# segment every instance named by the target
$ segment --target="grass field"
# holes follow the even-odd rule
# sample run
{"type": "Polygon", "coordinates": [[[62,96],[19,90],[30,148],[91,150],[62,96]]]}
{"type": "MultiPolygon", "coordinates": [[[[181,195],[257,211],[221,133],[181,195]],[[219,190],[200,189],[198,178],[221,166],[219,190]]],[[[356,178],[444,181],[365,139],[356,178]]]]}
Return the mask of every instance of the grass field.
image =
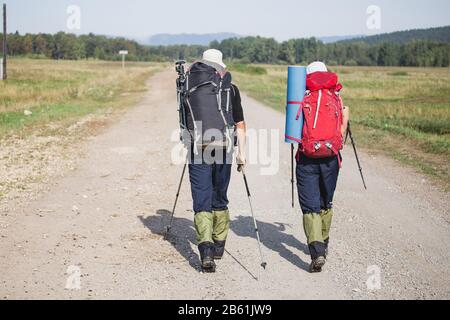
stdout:
{"type": "MultiPolygon", "coordinates": [[[[446,189],[450,189],[450,70],[446,68],[437,69],[431,68],[332,67],[332,71],[337,72],[344,87],[343,95],[344,103],[350,107],[352,120],[355,125],[354,131],[360,145],[369,149],[384,152],[403,162],[419,168],[424,172],[444,182],[446,189]]],[[[236,66],[231,68],[236,82],[254,98],[280,111],[284,111],[286,102],[286,82],[287,70],[285,66],[236,66]]]]}
{"type": "Polygon", "coordinates": [[[120,63],[93,61],[67,61],[16,59],[9,60],[8,81],[0,81],[0,139],[12,134],[17,135],[25,135],[31,132],[37,127],[41,127],[50,123],[61,122],[65,124],[69,124],[86,115],[98,112],[104,109],[125,107],[133,104],[145,90],[145,81],[159,66],[154,64],[142,63],[128,63],[124,72],[120,63]]]}

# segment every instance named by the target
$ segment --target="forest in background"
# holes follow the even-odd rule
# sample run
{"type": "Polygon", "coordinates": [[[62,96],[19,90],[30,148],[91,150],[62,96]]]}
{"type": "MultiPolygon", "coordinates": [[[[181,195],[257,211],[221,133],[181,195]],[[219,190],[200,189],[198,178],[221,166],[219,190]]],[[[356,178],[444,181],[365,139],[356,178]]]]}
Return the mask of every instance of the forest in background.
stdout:
{"type": "MultiPolygon", "coordinates": [[[[239,63],[290,64],[302,64],[315,60],[322,60],[331,65],[356,66],[399,66],[422,67],[448,67],[450,63],[450,27],[404,31],[327,44],[315,38],[303,39],[292,39],[281,43],[272,38],[256,37],[246,37],[226,39],[220,42],[212,41],[209,47],[220,49],[228,61],[239,63]]],[[[12,56],[24,56],[32,58],[45,58],[71,60],[91,59],[108,60],[120,60],[119,50],[129,50],[128,60],[137,61],[171,61],[181,59],[191,60],[199,58],[203,52],[209,46],[191,45],[150,46],[140,44],[136,41],[123,38],[116,38],[91,34],[79,36],[62,32],[53,35],[49,34],[28,34],[22,35],[18,32],[8,35],[8,54],[12,56]]]]}

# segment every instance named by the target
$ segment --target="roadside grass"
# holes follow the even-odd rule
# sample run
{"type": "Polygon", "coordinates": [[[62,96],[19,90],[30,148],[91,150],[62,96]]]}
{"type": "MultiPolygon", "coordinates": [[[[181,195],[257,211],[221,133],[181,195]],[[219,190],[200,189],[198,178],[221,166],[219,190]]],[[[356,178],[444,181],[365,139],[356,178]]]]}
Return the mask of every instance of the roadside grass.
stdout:
{"type": "Polygon", "coordinates": [[[253,75],[264,75],[268,74],[266,68],[259,66],[244,64],[234,64],[228,67],[231,72],[238,72],[253,75]]]}
{"type": "MultiPolygon", "coordinates": [[[[344,87],[342,94],[345,104],[351,108],[351,116],[356,136],[361,147],[387,154],[404,163],[415,167],[444,183],[445,189],[450,190],[450,70],[446,68],[390,68],[368,67],[331,67],[332,71],[337,72],[344,87]]],[[[277,110],[284,112],[286,100],[286,82],[287,75],[286,66],[266,66],[260,66],[267,70],[267,75],[257,75],[236,71],[233,74],[236,81],[244,91],[254,98],[277,110]]]]}
{"type": "Polygon", "coordinates": [[[394,72],[388,73],[389,75],[394,76],[407,76],[409,75],[408,72],[402,71],[398,71],[394,72]]]}
{"type": "Polygon", "coordinates": [[[145,81],[151,74],[158,70],[161,66],[157,64],[141,63],[128,63],[126,69],[122,70],[121,63],[94,61],[65,61],[22,59],[9,59],[8,80],[0,82],[0,140],[10,135],[26,135],[47,124],[59,123],[63,125],[69,125],[84,116],[96,113],[105,109],[119,109],[129,106],[138,101],[142,93],[146,91],[145,81]],[[32,112],[28,115],[24,114],[25,110],[32,112]]]}

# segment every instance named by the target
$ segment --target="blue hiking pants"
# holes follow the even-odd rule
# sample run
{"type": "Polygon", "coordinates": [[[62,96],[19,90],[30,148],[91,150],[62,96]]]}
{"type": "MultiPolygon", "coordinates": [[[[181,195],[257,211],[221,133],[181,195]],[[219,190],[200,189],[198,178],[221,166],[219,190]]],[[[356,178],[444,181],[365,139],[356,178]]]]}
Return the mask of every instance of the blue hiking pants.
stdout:
{"type": "Polygon", "coordinates": [[[338,158],[334,157],[321,159],[316,159],[308,158],[304,155],[300,155],[297,164],[296,174],[299,199],[301,208],[304,214],[319,213],[323,210],[332,209],[334,194],[336,189],[340,168],[338,158]]]}
{"type": "Polygon", "coordinates": [[[189,171],[193,203],[193,209],[196,214],[200,212],[207,212],[228,210],[228,206],[229,202],[227,194],[231,176],[232,164],[232,155],[227,155],[224,150],[215,151],[221,154],[220,160],[216,161],[205,160],[196,158],[189,166],[189,171]]]}

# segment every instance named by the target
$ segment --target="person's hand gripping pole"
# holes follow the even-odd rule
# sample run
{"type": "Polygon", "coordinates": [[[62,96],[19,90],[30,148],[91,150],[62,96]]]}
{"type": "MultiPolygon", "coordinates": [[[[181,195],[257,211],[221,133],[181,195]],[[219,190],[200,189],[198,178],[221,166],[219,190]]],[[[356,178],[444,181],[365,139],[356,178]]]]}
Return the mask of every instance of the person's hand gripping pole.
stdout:
{"type": "Polygon", "coordinates": [[[238,146],[237,159],[236,159],[238,167],[238,172],[241,172],[247,164],[246,149],[247,139],[246,124],[245,122],[241,122],[236,125],[236,131],[238,142],[238,146]]]}

